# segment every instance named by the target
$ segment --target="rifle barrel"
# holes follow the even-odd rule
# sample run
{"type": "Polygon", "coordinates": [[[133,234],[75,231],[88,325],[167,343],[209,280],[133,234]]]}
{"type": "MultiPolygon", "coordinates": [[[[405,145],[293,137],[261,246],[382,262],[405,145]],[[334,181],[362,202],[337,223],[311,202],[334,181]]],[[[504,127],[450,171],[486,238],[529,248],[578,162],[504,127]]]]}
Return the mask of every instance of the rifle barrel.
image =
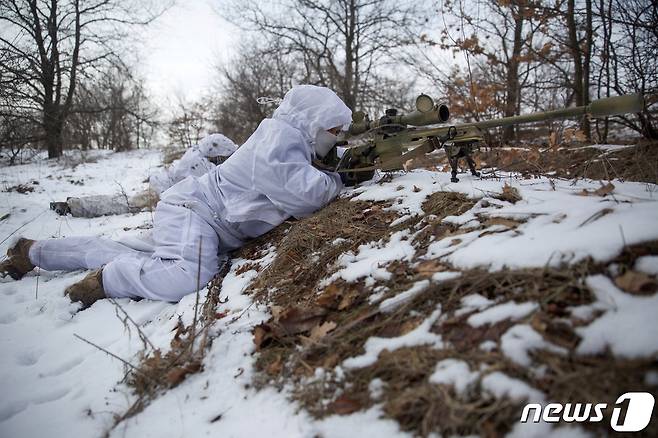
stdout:
{"type": "Polygon", "coordinates": [[[599,99],[591,102],[589,105],[555,110],[489,120],[479,122],[463,124],[464,127],[471,126],[483,129],[495,127],[499,127],[558,119],[581,116],[587,114],[593,117],[603,117],[638,112],[642,111],[643,105],[643,97],[639,94],[629,94],[627,95],[617,96],[599,99]]]}

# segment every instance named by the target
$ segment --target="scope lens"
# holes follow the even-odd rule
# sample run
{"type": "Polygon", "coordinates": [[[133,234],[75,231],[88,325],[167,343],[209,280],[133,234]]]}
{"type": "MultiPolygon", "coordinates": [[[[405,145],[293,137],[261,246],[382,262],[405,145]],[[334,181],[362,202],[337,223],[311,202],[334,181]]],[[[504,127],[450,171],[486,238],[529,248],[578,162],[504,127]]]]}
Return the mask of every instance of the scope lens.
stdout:
{"type": "Polygon", "coordinates": [[[417,97],[416,102],[416,107],[418,111],[423,112],[428,112],[432,110],[434,106],[434,103],[431,97],[427,95],[423,94],[422,94],[417,97]]]}

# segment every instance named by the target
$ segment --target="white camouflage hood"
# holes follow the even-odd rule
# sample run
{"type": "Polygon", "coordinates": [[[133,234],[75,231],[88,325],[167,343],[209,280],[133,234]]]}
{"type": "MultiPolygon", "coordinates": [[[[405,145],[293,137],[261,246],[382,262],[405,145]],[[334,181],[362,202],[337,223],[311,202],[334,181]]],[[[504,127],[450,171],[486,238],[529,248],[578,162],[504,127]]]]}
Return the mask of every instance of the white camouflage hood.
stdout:
{"type": "Polygon", "coordinates": [[[297,85],[287,92],[282,102],[274,113],[272,118],[284,121],[298,129],[309,142],[313,141],[320,130],[325,130],[351,123],[351,111],[333,91],[327,88],[310,85],[297,85]]]}
{"type": "Polygon", "coordinates": [[[197,147],[202,156],[211,158],[219,156],[227,157],[237,150],[238,146],[232,141],[224,135],[216,133],[207,136],[200,141],[197,147]]]}

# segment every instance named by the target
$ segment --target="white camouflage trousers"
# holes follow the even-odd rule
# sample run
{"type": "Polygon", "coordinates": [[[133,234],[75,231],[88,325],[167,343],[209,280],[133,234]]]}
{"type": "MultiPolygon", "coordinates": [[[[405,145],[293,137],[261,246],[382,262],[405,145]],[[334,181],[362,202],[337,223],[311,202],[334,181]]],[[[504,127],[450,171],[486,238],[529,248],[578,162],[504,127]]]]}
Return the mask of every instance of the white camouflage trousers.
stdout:
{"type": "Polygon", "coordinates": [[[30,249],[29,256],[33,264],[47,270],[60,270],[95,269],[103,267],[102,281],[105,294],[109,297],[137,297],[174,302],[204,286],[217,273],[219,260],[218,252],[219,238],[213,228],[194,212],[184,207],[159,202],[156,208],[152,233],[153,246],[138,250],[126,244],[100,237],[72,237],[37,241],[30,249]]]}

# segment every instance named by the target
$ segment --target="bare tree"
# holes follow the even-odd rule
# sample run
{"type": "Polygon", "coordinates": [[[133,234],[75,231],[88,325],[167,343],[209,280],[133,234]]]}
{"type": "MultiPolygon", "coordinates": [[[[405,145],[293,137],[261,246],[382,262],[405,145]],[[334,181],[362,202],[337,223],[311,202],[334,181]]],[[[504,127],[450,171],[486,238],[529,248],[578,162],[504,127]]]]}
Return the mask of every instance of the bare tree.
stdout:
{"type": "Polygon", "coordinates": [[[112,66],[81,83],[76,93],[70,114],[64,126],[63,145],[85,149],[93,147],[120,151],[147,146],[157,125],[156,119],[157,111],[150,105],[143,81],[133,76],[127,66],[117,67],[112,66]]]}
{"type": "Polygon", "coordinates": [[[255,40],[249,40],[242,44],[238,53],[228,64],[217,67],[217,98],[212,99],[212,115],[216,129],[240,144],[252,133],[263,119],[270,116],[275,108],[277,99],[281,99],[294,83],[305,82],[306,72],[294,53],[284,54],[275,41],[267,45],[255,40]]]}
{"type": "MultiPolygon", "coordinates": [[[[584,16],[584,28],[582,37],[579,34],[576,22],[577,13],[575,5],[575,0],[567,0],[567,8],[565,18],[567,23],[568,31],[569,48],[572,55],[574,68],[573,89],[577,106],[582,106],[590,104],[590,75],[591,55],[593,40],[592,5],[591,0],[585,0],[584,5],[584,12],[580,13],[584,16]]],[[[580,127],[587,139],[591,139],[590,121],[588,117],[582,117],[580,121],[580,127]]]]}
{"type": "Polygon", "coordinates": [[[656,114],[658,107],[658,5],[655,1],[647,0],[612,0],[608,8],[609,14],[607,21],[611,26],[609,44],[609,61],[612,67],[609,80],[614,91],[620,94],[635,92],[642,93],[645,97],[645,108],[635,116],[626,116],[617,118],[621,124],[640,133],[648,139],[658,139],[658,122],[656,114]]]}
{"type": "Polygon", "coordinates": [[[177,104],[172,117],[167,126],[167,132],[170,142],[175,145],[184,148],[188,148],[200,141],[204,134],[209,134],[211,129],[212,121],[211,115],[210,102],[202,99],[196,102],[188,102],[183,97],[179,97],[177,104]]]}
{"type": "Polygon", "coordinates": [[[115,43],[126,35],[127,27],[147,23],[164,10],[152,11],[149,4],[130,1],[112,0],[0,0],[0,22],[4,30],[0,35],[0,68],[2,72],[2,86],[6,88],[6,98],[0,108],[0,114],[10,115],[18,109],[33,121],[38,120],[42,132],[40,136],[47,148],[49,158],[61,156],[64,125],[71,112],[75,91],[82,73],[98,67],[102,63],[118,59],[115,43]]]}
{"type": "MultiPolygon", "coordinates": [[[[574,103],[578,106],[588,105],[591,101],[592,58],[595,45],[595,38],[597,31],[594,22],[593,6],[591,0],[559,0],[554,3],[548,3],[541,7],[550,18],[546,26],[542,28],[542,33],[549,41],[550,50],[539,54],[541,60],[551,67],[547,72],[548,77],[554,78],[550,82],[567,93],[566,105],[574,103]]],[[[590,121],[588,117],[581,117],[579,121],[580,129],[588,140],[591,139],[591,132],[590,121]]]]}
{"type": "Polygon", "coordinates": [[[5,115],[0,115],[0,150],[7,151],[8,165],[14,165],[19,157],[23,158],[21,153],[25,152],[25,147],[33,140],[32,133],[35,132],[35,127],[28,117],[9,117],[5,115]]]}
{"type": "Polygon", "coordinates": [[[389,54],[413,41],[410,35],[410,29],[419,28],[423,22],[423,2],[402,0],[277,0],[265,4],[237,2],[227,17],[236,24],[265,36],[279,47],[281,55],[294,55],[303,68],[302,75],[305,82],[328,86],[336,91],[349,108],[356,109],[368,104],[369,92],[378,88],[377,82],[385,77],[388,84],[394,79],[384,74],[380,68],[390,60],[389,54]]]}
{"type": "MultiPolygon", "coordinates": [[[[424,37],[425,41],[445,49],[461,52],[465,54],[469,90],[465,90],[473,101],[470,107],[475,110],[474,117],[478,118],[479,109],[476,97],[478,93],[491,96],[500,93],[499,85],[504,84],[504,101],[502,110],[503,116],[512,116],[520,113],[522,102],[522,91],[531,84],[532,74],[540,65],[536,54],[547,50],[545,43],[538,38],[539,29],[545,25],[549,17],[541,7],[541,1],[521,0],[500,1],[489,0],[475,4],[460,1],[442,3],[442,23],[440,40],[436,42],[424,37]],[[480,72],[488,71],[488,76],[497,80],[480,80],[476,83],[473,70],[476,65],[480,72]],[[489,92],[481,93],[482,86],[494,87],[489,92]]],[[[511,126],[504,130],[503,139],[507,141],[514,138],[515,128],[511,126]]],[[[491,106],[496,100],[488,99],[491,106]]]]}

